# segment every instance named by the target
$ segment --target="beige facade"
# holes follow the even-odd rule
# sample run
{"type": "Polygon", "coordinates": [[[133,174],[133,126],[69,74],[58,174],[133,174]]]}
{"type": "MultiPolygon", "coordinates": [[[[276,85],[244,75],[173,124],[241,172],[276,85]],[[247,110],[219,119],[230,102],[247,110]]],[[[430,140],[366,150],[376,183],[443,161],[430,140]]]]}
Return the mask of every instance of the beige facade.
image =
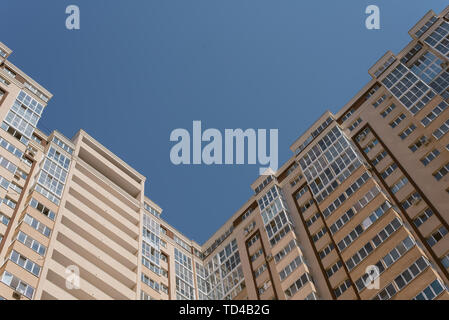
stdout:
{"type": "Polygon", "coordinates": [[[10,49],[0,42],[0,264],[0,298],[5,299],[279,299],[449,299],[449,11],[449,7],[438,15],[430,10],[410,31],[411,41],[398,55],[388,52],[368,71],[373,79],[336,114],[327,111],[291,145],[292,157],[277,171],[268,170],[251,185],[254,195],[203,245],[197,244],[171,226],[161,218],[162,209],[145,195],[144,185],[146,178],[81,129],[71,140],[56,131],[47,136],[36,127],[51,94],[9,62],[10,49]]]}

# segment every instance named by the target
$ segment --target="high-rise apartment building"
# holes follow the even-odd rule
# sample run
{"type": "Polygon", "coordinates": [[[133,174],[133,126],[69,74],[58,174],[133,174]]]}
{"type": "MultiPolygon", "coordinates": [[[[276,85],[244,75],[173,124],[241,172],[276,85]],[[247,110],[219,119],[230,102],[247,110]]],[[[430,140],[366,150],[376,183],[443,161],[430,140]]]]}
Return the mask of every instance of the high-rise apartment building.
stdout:
{"type": "Polygon", "coordinates": [[[336,114],[326,112],[290,146],[294,155],[276,172],[269,170],[251,185],[255,194],[203,245],[195,243],[161,219],[162,209],[145,196],[144,184],[147,179],[81,129],[71,140],[56,131],[47,136],[36,127],[51,94],[7,60],[12,51],[0,42],[0,297],[4,299],[386,299],[448,299],[449,263],[449,6],[438,16],[431,10],[410,31],[411,41],[398,55],[388,52],[368,71],[373,79],[336,114]]]}

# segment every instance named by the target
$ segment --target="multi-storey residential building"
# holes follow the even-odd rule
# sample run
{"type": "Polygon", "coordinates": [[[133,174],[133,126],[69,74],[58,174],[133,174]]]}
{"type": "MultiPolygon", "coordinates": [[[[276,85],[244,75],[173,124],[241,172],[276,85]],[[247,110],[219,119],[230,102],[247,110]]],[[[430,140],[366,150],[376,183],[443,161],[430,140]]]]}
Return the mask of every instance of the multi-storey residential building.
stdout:
{"type": "Polygon", "coordinates": [[[51,94],[9,62],[10,50],[0,42],[0,264],[0,296],[5,299],[352,299],[448,299],[449,263],[449,6],[438,16],[431,10],[410,31],[411,41],[398,55],[388,52],[368,71],[373,79],[337,113],[326,112],[291,145],[292,157],[277,171],[268,170],[251,185],[255,194],[205,243],[199,246],[160,218],[162,209],[145,196],[143,176],[81,129],[71,140],[54,130],[49,136],[36,127],[51,94]]]}

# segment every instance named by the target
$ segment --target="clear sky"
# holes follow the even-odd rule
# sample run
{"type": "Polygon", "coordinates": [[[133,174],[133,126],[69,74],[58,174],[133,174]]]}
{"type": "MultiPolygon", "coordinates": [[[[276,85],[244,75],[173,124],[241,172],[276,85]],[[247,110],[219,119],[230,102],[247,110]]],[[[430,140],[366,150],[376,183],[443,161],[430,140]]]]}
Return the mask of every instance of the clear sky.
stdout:
{"type": "Polygon", "coordinates": [[[185,128],[192,132],[192,120],[201,120],[204,128],[216,128],[223,132],[225,128],[250,128],[279,129],[279,157],[280,165],[292,156],[288,146],[327,109],[336,112],[370,79],[367,71],[388,49],[397,52],[410,41],[408,31],[430,8],[439,13],[448,3],[443,0],[343,0],[339,1],[299,0],[134,0],[122,1],[100,0],[38,0],[1,0],[0,40],[14,50],[10,60],[55,95],[45,111],[39,127],[46,132],[55,128],[70,138],[81,128],[147,177],[146,194],[163,208],[163,218],[186,235],[203,244],[252,194],[250,184],[258,177],[259,165],[208,166],[204,165],[175,166],[170,161],[170,132],[177,128],[185,128]],[[81,13],[81,30],[71,32],[65,28],[65,7],[71,4],[79,5],[81,13]],[[380,6],[381,30],[365,29],[365,8],[372,4],[380,6]]]}

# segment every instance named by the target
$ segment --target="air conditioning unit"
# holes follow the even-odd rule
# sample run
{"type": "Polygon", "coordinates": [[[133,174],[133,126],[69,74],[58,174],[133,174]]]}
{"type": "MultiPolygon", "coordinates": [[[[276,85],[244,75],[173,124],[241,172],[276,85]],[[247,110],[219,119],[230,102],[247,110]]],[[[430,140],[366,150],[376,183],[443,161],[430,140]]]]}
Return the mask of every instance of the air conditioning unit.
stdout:
{"type": "Polygon", "coordinates": [[[15,179],[20,180],[21,178],[21,176],[19,174],[15,173],[14,176],[15,179]]]}
{"type": "Polygon", "coordinates": [[[432,138],[429,138],[425,137],[424,142],[423,141],[424,146],[428,146],[432,140],[430,139],[432,138]]]}
{"type": "Polygon", "coordinates": [[[449,63],[447,62],[442,62],[444,63],[440,63],[442,64],[440,65],[442,69],[447,69],[445,68],[449,67],[449,63]]]}
{"type": "Polygon", "coordinates": [[[21,292],[20,292],[16,290],[12,293],[12,297],[17,300],[20,300],[22,295],[21,292]]]}
{"type": "Polygon", "coordinates": [[[422,199],[419,197],[415,198],[414,197],[411,201],[412,204],[416,206],[417,205],[421,202],[422,199]]]}
{"type": "Polygon", "coordinates": [[[28,155],[33,158],[35,157],[35,152],[31,151],[28,151],[27,154],[28,155]]]}
{"type": "Polygon", "coordinates": [[[366,134],[363,133],[359,135],[359,142],[361,142],[365,140],[366,138],[366,134]]]}
{"type": "Polygon", "coordinates": [[[273,256],[271,254],[266,256],[266,261],[269,262],[273,260],[273,256]]]}

